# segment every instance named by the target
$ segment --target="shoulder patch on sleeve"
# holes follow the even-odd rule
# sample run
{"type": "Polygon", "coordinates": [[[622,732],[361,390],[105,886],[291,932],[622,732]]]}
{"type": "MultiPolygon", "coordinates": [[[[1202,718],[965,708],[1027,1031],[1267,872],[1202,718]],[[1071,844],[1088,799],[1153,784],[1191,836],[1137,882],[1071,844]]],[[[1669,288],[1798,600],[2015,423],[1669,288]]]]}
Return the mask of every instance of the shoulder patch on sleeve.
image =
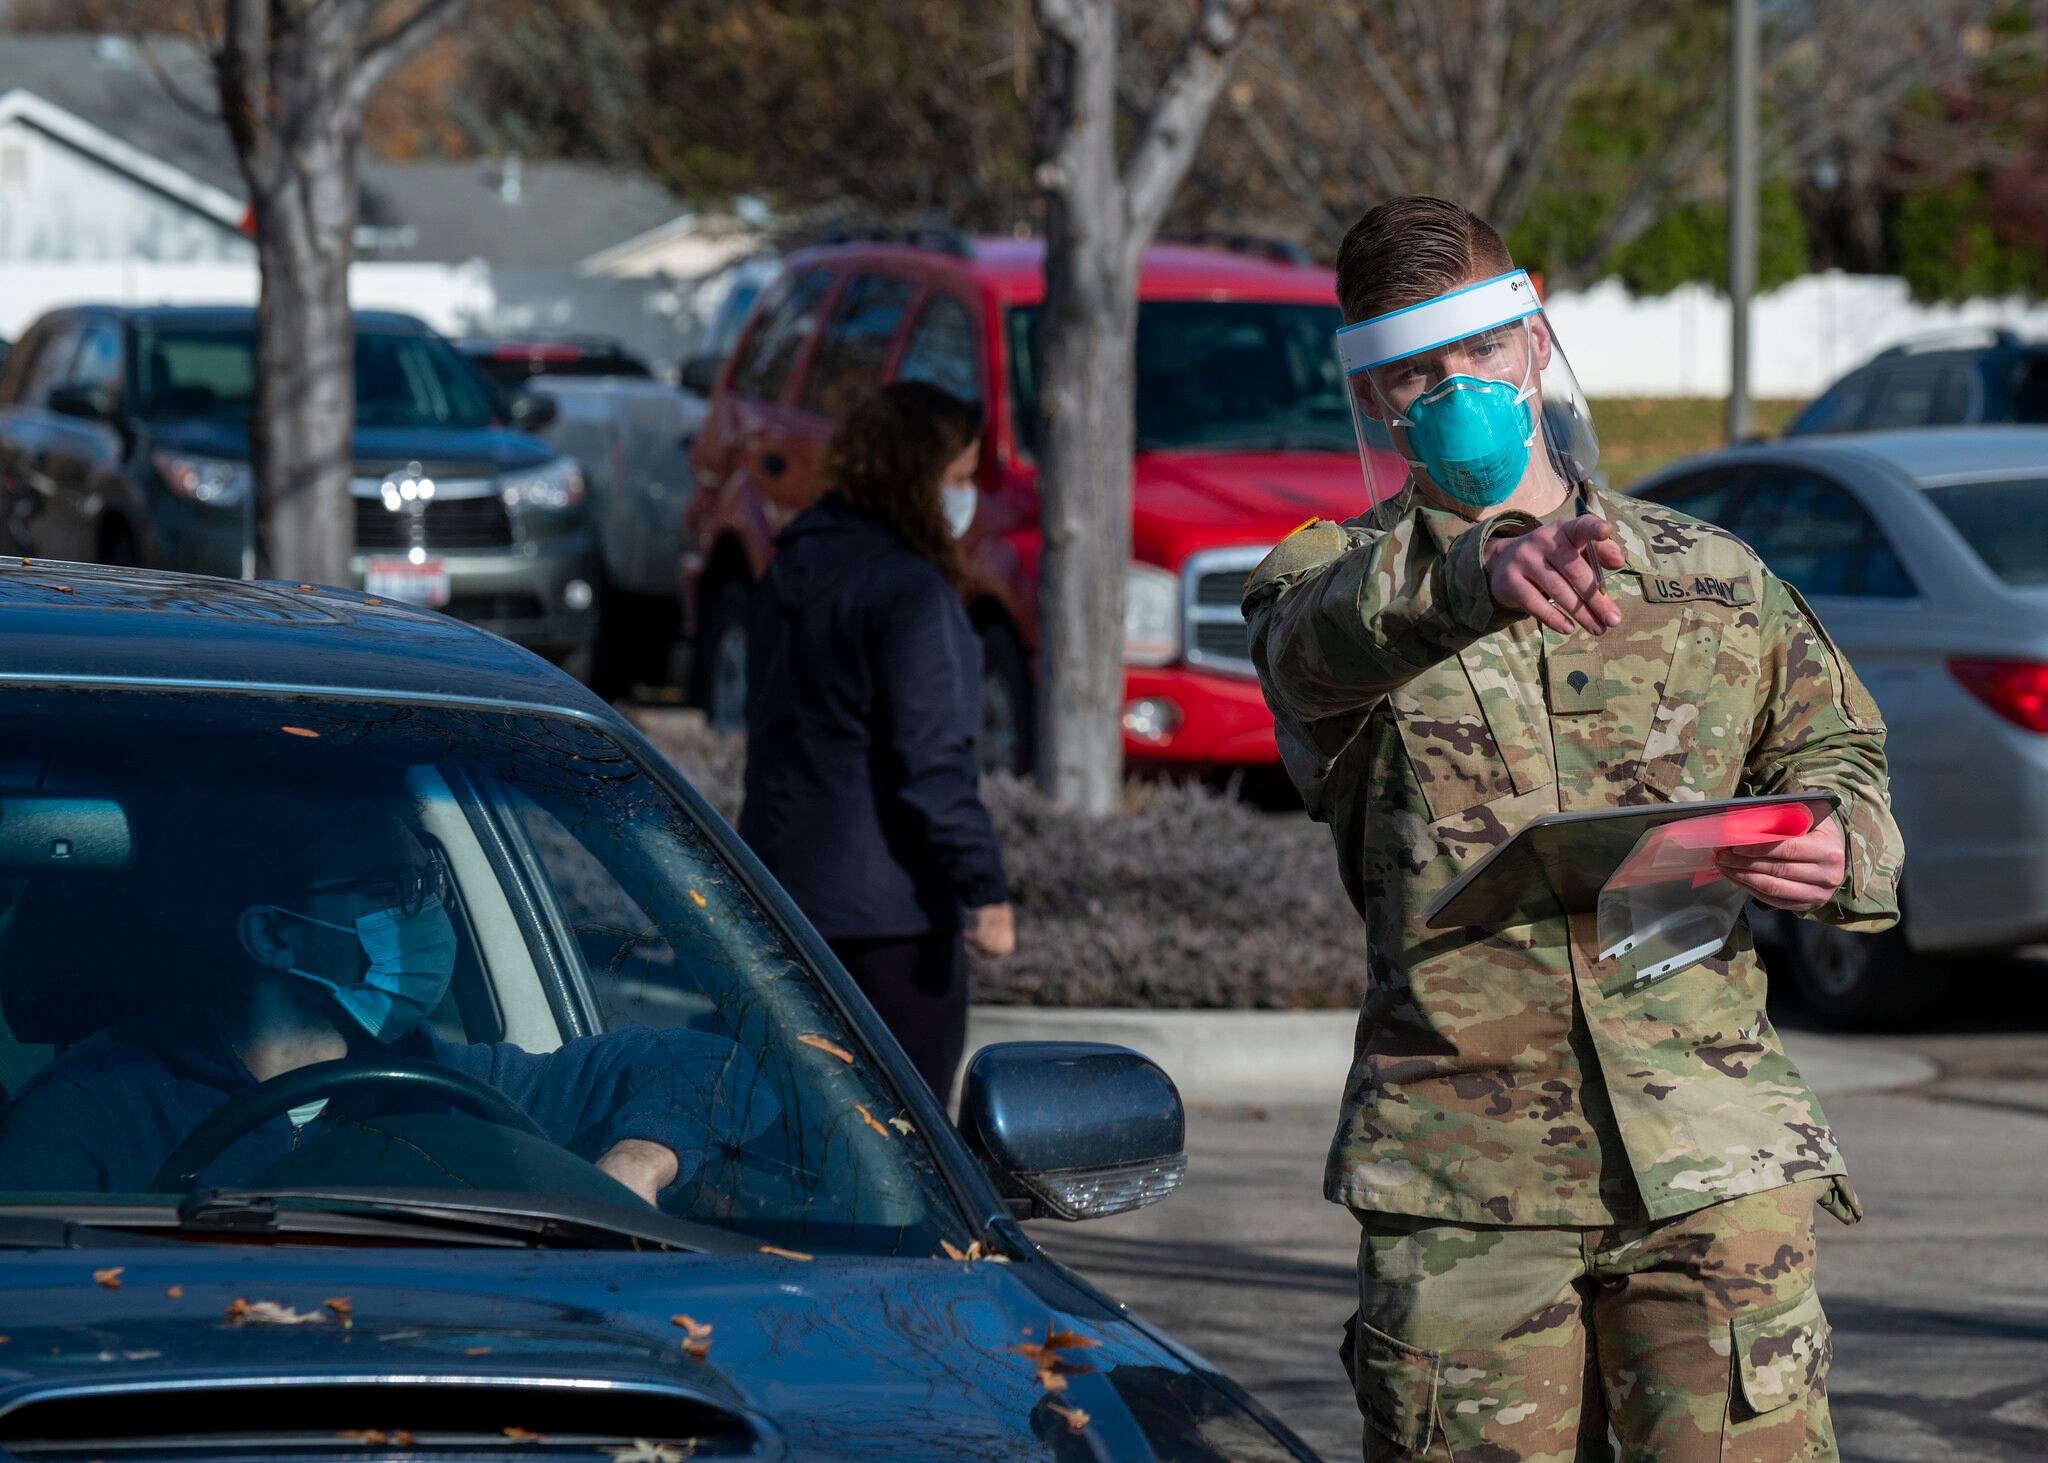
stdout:
{"type": "Polygon", "coordinates": [[[1347,546],[1346,534],[1336,523],[1312,517],[1290,533],[1251,570],[1244,583],[1244,592],[1248,595],[1257,587],[1323,564],[1343,553],[1347,546]]]}

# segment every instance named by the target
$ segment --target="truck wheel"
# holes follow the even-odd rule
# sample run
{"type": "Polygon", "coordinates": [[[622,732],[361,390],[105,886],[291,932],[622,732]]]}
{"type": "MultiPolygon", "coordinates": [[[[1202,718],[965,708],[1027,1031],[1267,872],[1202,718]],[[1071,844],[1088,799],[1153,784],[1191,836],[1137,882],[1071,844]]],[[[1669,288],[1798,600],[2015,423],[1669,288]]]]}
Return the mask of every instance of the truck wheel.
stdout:
{"type": "Polygon", "coordinates": [[[725,579],[704,603],[693,664],[692,701],[703,710],[710,725],[719,731],[736,732],[744,729],[747,682],[747,647],[751,587],[739,579],[725,579]]]}
{"type": "Polygon", "coordinates": [[[597,598],[596,624],[591,648],[589,686],[598,695],[609,702],[624,699],[640,684],[664,684],[669,674],[669,655],[679,630],[679,610],[676,601],[655,596],[632,594],[602,583],[597,598]]]}
{"type": "Polygon", "coordinates": [[[1030,773],[1033,760],[1032,688],[1025,654],[1015,635],[1002,623],[988,623],[978,629],[984,660],[980,723],[977,740],[978,759],[984,772],[1001,771],[1024,777],[1030,773]]]}
{"type": "Polygon", "coordinates": [[[1947,992],[1948,962],[1918,956],[1907,945],[1900,926],[1875,934],[1848,933],[1808,918],[1792,919],[1790,947],[1785,953],[1795,989],[1808,1012],[1824,1025],[1847,1030],[1901,1030],[1922,1026],[1940,1009],[1947,992]]]}

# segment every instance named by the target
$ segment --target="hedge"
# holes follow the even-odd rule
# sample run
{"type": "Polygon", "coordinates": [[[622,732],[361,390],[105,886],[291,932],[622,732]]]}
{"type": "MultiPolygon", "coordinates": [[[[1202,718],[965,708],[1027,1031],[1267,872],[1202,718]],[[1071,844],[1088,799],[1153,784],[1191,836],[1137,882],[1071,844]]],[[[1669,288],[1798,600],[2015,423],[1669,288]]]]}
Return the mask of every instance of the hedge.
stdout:
{"type": "MultiPolygon", "coordinates": [[[[1267,1009],[1353,1009],[1362,993],[1366,960],[1363,928],[1341,890],[1328,833],[1299,812],[1265,812],[1221,789],[1144,779],[1127,784],[1124,816],[1103,823],[1081,818],[1052,805],[1027,782],[997,775],[982,787],[1000,836],[1017,909],[1018,951],[1008,959],[974,961],[975,1000],[1009,1005],[1267,1009]]],[[[647,735],[729,822],[737,819],[745,759],[744,739],[711,731],[694,713],[648,710],[635,715],[647,735]]]]}

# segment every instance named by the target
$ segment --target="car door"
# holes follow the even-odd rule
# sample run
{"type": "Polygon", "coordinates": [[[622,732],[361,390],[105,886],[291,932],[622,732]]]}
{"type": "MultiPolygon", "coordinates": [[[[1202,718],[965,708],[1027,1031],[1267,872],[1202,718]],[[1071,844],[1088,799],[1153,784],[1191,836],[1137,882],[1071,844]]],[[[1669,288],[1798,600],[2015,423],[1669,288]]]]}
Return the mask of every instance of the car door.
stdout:
{"type": "Polygon", "coordinates": [[[51,488],[39,537],[42,554],[92,563],[106,556],[123,563],[138,562],[139,544],[128,487],[122,480],[124,438],[116,423],[123,380],[123,331],[118,321],[100,317],[84,320],[70,364],[55,390],[94,396],[110,409],[105,418],[52,409],[46,414],[44,458],[51,488]]]}
{"type": "Polygon", "coordinates": [[[79,343],[80,329],[75,319],[62,317],[41,324],[15,353],[23,358],[10,376],[14,387],[0,417],[0,488],[6,493],[5,524],[10,548],[18,554],[56,556],[44,540],[54,488],[48,456],[52,416],[47,406],[49,395],[68,373],[79,343]]]}

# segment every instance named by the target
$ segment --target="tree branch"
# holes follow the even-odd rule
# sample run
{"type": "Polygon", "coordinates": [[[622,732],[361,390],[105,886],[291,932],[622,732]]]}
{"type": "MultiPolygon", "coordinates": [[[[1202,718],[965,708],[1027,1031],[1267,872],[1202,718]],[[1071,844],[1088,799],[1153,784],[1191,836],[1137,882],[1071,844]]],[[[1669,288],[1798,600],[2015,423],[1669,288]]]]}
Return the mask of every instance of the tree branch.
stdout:
{"type": "Polygon", "coordinates": [[[267,73],[271,42],[267,0],[227,0],[221,39],[212,59],[221,99],[221,118],[230,134],[253,194],[260,198],[274,190],[283,160],[276,142],[267,73]]]}
{"type": "Polygon", "coordinates": [[[421,0],[420,8],[385,33],[366,42],[360,54],[348,91],[348,103],[359,115],[375,92],[392,71],[417,54],[454,21],[468,0],[421,0]]]}
{"type": "Polygon", "coordinates": [[[1231,59],[1260,0],[1203,0],[1202,10],[1167,73],[1122,172],[1125,196],[1126,266],[1132,270],[1155,231],[1200,141],[1204,124],[1225,79],[1231,59]]]}

